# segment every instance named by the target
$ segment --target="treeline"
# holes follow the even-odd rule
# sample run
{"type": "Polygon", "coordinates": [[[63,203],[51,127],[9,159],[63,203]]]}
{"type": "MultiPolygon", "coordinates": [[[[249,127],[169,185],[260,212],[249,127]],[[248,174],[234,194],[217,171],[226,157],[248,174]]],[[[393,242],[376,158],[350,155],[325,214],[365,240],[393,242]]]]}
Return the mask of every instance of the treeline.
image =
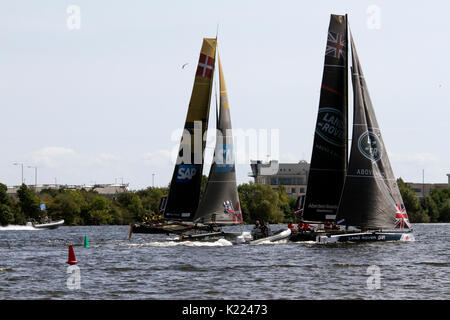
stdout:
{"type": "MultiPolygon", "coordinates": [[[[0,225],[14,224],[22,225],[31,220],[38,221],[46,215],[53,220],[65,219],[65,225],[123,225],[142,221],[144,216],[158,212],[160,199],[168,194],[168,188],[148,188],[143,190],[122,193],[112,197],[103,196],[94,191],[66,189],[44,189],[38,194],[32,189],[23,184],[19,189],[16,196],[12,198],[7,195],[7,187],[0,183],[0,225]],[[41,211],[40,204],[45,204],[46,208],[45,212],[41,211]]],[[[251,224],[256,220],[264,220],[273,223],[285,223],[291,220],[297,222],[299,217],[294,214],[297,198],[287,196],[283,185],[274,190],[268,185],[250,183],[239,184],[238,189],[244,221],[251,224]]],[[[400,178],[398,184],[411,222],[450,222],[450,188],[436,189],[419,201],[412,189],[406,186],[400,178]]],[[[203,182],[203,187],[207,180],[205,176],[203,182]]]]}
{"type": "Polygon", "coordinates": [[[443,222],[450,222],[450,187],[437,189],[432,189],[430,194],[425,196],[419,201],[413,189],[406,185],[400,177],[397,181],[407,212],[410,221],[414,223],[425,223],[432,222],[430,223],[443,222]]]}
{"type": "MultiPolygon", "coordinates": [[[[35,193],[33,188],[24,184],[19,188],[16,196],[12,198],[7,195],[7,188],[4,184],[0,184],[0,225],[14,224],[22,225],[29,221],[39,221],[46,215],[54,221],[64,219],[66,225],[122,225],[142,221],[144,216],[158,212],[160,199],[168,194],[168,188],[148,188],[143,190],[122,193],[112,197],[103,196],[94,191],[66,189],[44,189],[39,194],[35,193]],[[40,204],[46,205],[45,212],[41,210],[40,204]]],[[[276,223],[285,222],[293,217],[296,198],[286,196],[285,188],[280,186],[277,191],[266,185],[249,183],[239,185],[238,190],[240,196],[241,208],[245,222],[253,222],[258,219],[276,223]]],[[[203,187],[206,183],[206,177],[203,178],[203,187]]]]}

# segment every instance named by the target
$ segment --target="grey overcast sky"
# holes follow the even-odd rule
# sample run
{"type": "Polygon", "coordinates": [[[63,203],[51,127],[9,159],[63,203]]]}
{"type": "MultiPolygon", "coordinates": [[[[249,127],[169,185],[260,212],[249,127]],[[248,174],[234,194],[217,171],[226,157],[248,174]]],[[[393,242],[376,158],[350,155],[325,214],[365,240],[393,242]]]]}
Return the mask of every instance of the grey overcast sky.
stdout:
{"type": "MultiPolygon", "coordinates": [[[[175,130],[183,127],[203,37],[214,37],[219,23],[219,51],[224,69],[230,104],[233,128],[279,130],[279,160],[285,162],[310,161],[330,13],[349,15],[349,22],[377,116],[395,175],[411,182],[421,182],[424,169],[426,182],[446,182],[450,167],[449,129],[450,125],[449,18],[449,1],[213,1],[143,1],[43,0],[37,1],[5,0],[0,2],[0,73],[1,133],[0,182],[10,185],[20,184],[21,172],[14,162],[24,163],[24,182],[34,185],[34,170],[26,166],[38,166],[38,184],[86,184],[124,182],[136,189],[152,186],[152,173],[158,186],[166,186],[174,169],[170,151],[178,146],[179,138],[175,130]],[[79,9],[79,29],[74,28],[72,4],[79,9]]],[[[249,164],[238,164],[238,183],[249,181],[249,164]]]]}

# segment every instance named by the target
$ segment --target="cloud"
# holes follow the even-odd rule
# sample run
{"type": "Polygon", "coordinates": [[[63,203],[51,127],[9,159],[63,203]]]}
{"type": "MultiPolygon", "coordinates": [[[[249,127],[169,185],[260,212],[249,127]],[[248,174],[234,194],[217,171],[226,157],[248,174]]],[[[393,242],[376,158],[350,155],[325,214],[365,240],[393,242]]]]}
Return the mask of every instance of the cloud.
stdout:
{"type": "Polygon", "coordinates": [[[153,152],[149,152],[144,155],[144,160],[145,164],[152,166],[164,166],[175,164],[176,160],[176,154],[174,155],[172,151],[166,150],[160,150],[153,152]]]}
{"type": "Polygon", "coordinates": [[[440,162],[440,159],[436,156],[430,153],[416,153],[412,154],[410,153],[406,154],[402,153],[390,153],[388,152],[389,157],[391,161],[413,164],[424,165],[422,164],[427,164],[436,163],[440,162]]]}
{"type": "Polygon", "coordinates": [[[104,165],[110,164],[110,163],[119,161],[120,159],[120,157],[112,154],[106,153],[101,153],[100,155],[96,157],[95,161],[97,164],[104,165]]]}
{"type": "Polygon", "coordinates": [[[33,161],[38,164],[43,165],[47,167],[53,168],[60,167],[67,163],[77,159],[79,156],[73,149],[62,147],[46,147],[33,152],[32,157],[33,161]]]}
{"type": "Polygon", "coordinates": [[[447,179],[446,174],[448,173],[448,169],[442,159],[431,153],[388,153],[393,169],[395,177],[401,177],[408,182],[422,182],[423,177],[425,178],[425,182],[430,183],[445,183],[447,179]]]}

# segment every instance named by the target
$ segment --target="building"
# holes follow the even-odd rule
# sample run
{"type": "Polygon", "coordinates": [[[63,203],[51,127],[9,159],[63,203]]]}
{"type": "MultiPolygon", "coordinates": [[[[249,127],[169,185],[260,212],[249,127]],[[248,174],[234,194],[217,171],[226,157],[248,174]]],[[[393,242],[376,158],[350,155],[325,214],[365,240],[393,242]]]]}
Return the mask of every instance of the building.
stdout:
{"type": "Polygon", "coordinates": [[[450,187],[450,174],[447,174],[448,179],[448,183],[419,183],[405,182],[406,186],[412,188],[418,198],[420,199],[427,195],[429,195],[433,189],[438,189],[450,187]]]}
{"type": "Polygon", "coordinates": [[[307,182],[309,170],[309,164],[305,161],[301,161],[297,163],[280,163],[276,160],[272,160],[268,163],[264,163],[259,160],[251,161],[251,167],[252,171],[249,176],[253,177],[255,183],[266,184],[270,185],[273,189],[277,189],[279,185],[284,185],[287,196],[296,196],[305,195],[307,186],[307,182]]]}
{"type": "MultiPolygon", "coordinates": [[[[97,184],[92,186],[88,185],[67,185],[50,184],[46,185],[37,185],[36,187],[33,185],[27,187],[34,189],[38,193],[45,189],[60,189],[60,188],[64,189],[81,190],[83,189],[87,191],[91,191],[92,190],[98,192],[100,195],[113,197],[114,196],[121,193],[127,192],[129,184],[97,184]]],[[[15,196],[20,186],[9,186],[7,189],[7,194],[11,196],[15,196]]]]}

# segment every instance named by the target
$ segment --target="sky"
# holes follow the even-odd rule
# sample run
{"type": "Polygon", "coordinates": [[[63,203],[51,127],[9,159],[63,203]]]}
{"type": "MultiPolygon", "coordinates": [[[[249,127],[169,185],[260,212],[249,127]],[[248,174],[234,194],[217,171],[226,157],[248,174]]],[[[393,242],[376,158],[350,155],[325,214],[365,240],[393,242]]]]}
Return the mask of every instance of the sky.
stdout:
{"type": "MultiPolygon", "coordinates": [[[[274,134],[278,142],[275,147],[249,154],[247,158],[274,159],[284,162],[310,161],[323,67],[323,62],[330,14],[348,14],[350,26],[376,114],[395,175],[409,182],[445,183],[450,172],[450,98],[450,68],[447,63],[450,50],[448,13],[450,5],[447,1],[203,1],[141,1],[43,0],[39,1],[5,0],[0,3],[0,129],[0,183],[17,186],[21,181],[21,167],[13,163],[24,163],[24,183],[34,184],[36,166],[39,184],[91,185],[98,183],[128,183],[133,190],[153,186],[167,186],[174,170],[174,152],[178,147],[190,97],[203,37],[215,37],[218,27],[218,47],[225,76],[234,131],[257,131],[259,140],[274,134]]],[[[249,161],[240,161],[237,166],[238,183],[249,182],[249,161]]],[[[215,140],[208,139],[206,163],[210,163],[215,140]]]]}

